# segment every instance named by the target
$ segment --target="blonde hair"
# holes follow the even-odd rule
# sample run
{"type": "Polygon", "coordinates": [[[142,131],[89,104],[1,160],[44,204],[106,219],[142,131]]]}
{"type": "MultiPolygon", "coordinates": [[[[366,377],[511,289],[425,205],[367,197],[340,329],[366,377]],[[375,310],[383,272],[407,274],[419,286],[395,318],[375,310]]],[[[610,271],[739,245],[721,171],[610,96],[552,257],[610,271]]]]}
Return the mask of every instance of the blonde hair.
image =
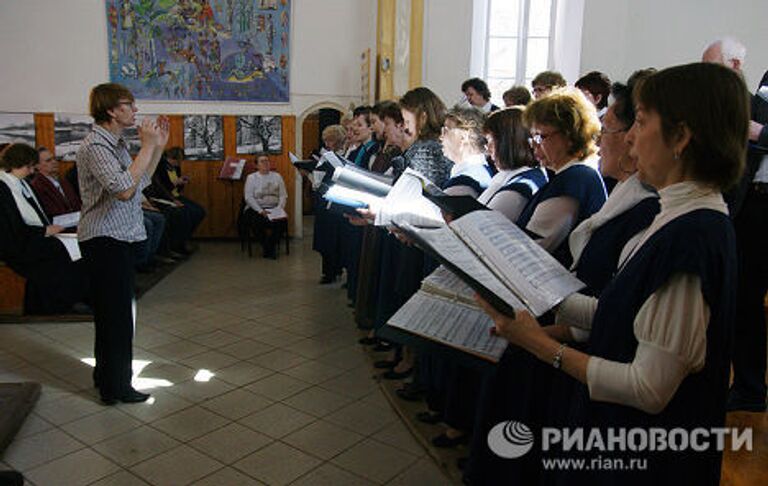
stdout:
{"type": "Polygon", "coordinates": [[[596,145],[595,141],[600,132],[600,123],[595,107],[578,88],[567,87],[552,91],[548,96],[532,102],[524,112],[524,121],[529,128],[534,124],[551,126],[559,130],[566,138],[570,144],[569,154],[583,160],[596,152],[596,145]]]}

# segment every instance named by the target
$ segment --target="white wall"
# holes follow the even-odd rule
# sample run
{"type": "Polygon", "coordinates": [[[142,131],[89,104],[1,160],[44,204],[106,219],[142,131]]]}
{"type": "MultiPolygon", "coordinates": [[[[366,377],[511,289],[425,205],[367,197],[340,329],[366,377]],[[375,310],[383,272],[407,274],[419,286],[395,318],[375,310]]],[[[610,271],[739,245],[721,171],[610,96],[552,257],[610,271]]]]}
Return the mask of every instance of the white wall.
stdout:
{"type": "Polygon", "coordinates": [[[460,88],[463,81],[470,77],[471,28],[472,24],[472,0],[425,0],[425,15],[423,54],[423,73],[422,84],[430,88],[449,106],[457,102],[462,95],[460,88]]]}
{"type": "MultiPolygon", "coordinates": [[[[89,88],[108,79],[106,13],[104,0],[1,0],[0,6],[0,111],[87,113],[87,99],[89,88]]],[[[204,102],[171,103],[157,102],[139,102],[140,110],[164,113],[271,114],[299,114],[312,105],[326,101],[346,106],[360,101],[360,53],[369,46],[375,54],[376,0],[292,0],[290,104],[260,104],[204,102]]]]}
{"type": "Polygon", "coordinates": [[[581,73],[596,69],[606,72],[613,79],[626,79],[635,69],[647,67],[663,67],[700,60],[702,51],[711,40],[726,35],[732,36],[744,43],[748,51],[744,71],[748,87],[753,91],[768,66],[768,30],[765,23],[768,18],[768,0],[650,0],[637,1],[625,0],[587,0],[585,5],[581,63],[581,73]]]}

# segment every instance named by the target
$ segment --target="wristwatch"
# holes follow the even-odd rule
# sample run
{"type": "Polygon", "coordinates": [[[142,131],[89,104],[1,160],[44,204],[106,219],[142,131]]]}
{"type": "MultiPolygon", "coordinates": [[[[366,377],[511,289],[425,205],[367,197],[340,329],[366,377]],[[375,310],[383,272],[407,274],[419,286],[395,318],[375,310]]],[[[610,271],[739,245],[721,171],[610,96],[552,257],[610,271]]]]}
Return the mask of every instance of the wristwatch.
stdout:
{"type": "Polygon", "coordinates": [[[563,343],[561,343],[557,351],[554,356],[552,364],[555,369],[561,369],[562,365],[562,356],[564,351],[567,346],[567,344],[563,343]]]}

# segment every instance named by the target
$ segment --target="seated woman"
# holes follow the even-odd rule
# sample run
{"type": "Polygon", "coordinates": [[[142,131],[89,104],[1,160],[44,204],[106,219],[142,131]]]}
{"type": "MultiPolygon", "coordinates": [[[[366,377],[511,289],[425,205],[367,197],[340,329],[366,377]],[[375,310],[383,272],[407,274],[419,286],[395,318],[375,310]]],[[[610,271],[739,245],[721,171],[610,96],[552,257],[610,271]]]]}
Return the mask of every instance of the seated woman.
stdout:
{"type": "MultiPolygon", "coordinates": [[[[698,63],[664,69],[646,79],[636,91],[637,118],[626,137],[636,158],[640,180],[658,189],[662,209],[637,243],[627,245],[622,253],[618,272],[598,298],[577,295],[565,300],[558,310],[558,320],[589,333],[588,353],[572,349],[557,340],[527,312],[518,312],[515,319],[501,314],[486,303],[480,302],[495,322],[497,333],[545,363],[550,363],[574,379],[571,397],[560,402],[568,427],[585,427],[585,432],[608,437],[608,429],[655,431],[664,435],[674,430],[688,438],[698,429],[711,430],[725,425],[725,406],[730,370],[730,346],[736,289],[736,244],[722,191],[734,185],[743,171],[749,120],[747,90],[740,76],[721,65],[698,63]]],[[[628,452],[610,450],[570,451],[567,457],[608,460],[619,458],[646,461],[643,470],[580,471],[562,470],[551,473],[558,484],[624,485],[647,484],[719,484],[722,451],[711,436],[703,450],[698,447],[681,450],[644,447],[628,452]]],[[[540,451],[541,456],[562,456],[566,453],[555,443],[548,452],[540,451]]]]}
{"type": "Polygon", "coordinates": [[[514,107],[495,112],[489,116],[484,125],[484,132],[487,142],[488,155],[493,162],[498,172],[494,175],[487,189],[478,197],[478,201],[503,214],[511,221],[516,222],[520,214],[534,194],[548,182],[545,171],[539,167],[529,142],[530,133],[523,123],[523,108],[514,107]]]}
{"type": "Polygon", "coordinates": [[[576,88],[563,88],[533,102],[525,111],[524,118],[531,131],[535,154],[545,167],[554,172],[548,183],[534,195],[517,220],[517,224],[532,236],[545,249],[566,266],[570,266],[571,258],[566,240],[573,228],[600,209],[607,197],[604,185],[598,172],[584,162],[595,152],[594,140],[601,129],[594,106],[576,88]]]}
{"type": "Polygon", "coordinates": [[[451,167],[450,177],[444,186],[444,191],[450,195],[468,195],[476,199],[490,184],[493,170],[488,164],[485,157],[486,141],[482,130],[486,118],[484,113],[477,108],[457,106],[448,111],[442,130],[441,140],[445,156],[455,164],[451,167]]]}
{"type": "Polygon", "coordinates": [[[280,236],[280,230],[272,219],[283,219],[285,218],[274,218],[281,210],[283,214],[287,199],[287,194],[283,179],[278,172],[270,172],[270,161],[266,155],[259,155],[257,159],[257,172],[248,175],[245,183],[244,194],[245,201],[244,216],[249,227],[253,228],[262,245],[264,258],[276,259],[276,244],[280,236]]]}
{"type": "Polygon", "coordinates": [[[73,262],[64,244],[54,236],[62,232],[64,228],[50,223],[32,190],[24,179],[32,173],[32,166],[38,162],[38,152],[28,144],[12,144],[3,151],[1,156],[0,187],[0,258],[17,273],[27,279],[25,298],[25,309],[27,313],[47,314],[69,312],[76,303],[83,303],[89,300],[88,283],[81,260],[73,262]]]}
{"type": "Polygon", "coordinates": [[[144,189],[144,194],[151,200],[169,202],[174,204],[159,203],[162,210],[168,221],[171,250],[184,255],[189,253],[189,247],[188,243],[195,231],[206,215],[205,208],[183,195],[184,188],[189,182],[189,177],[181,175],[181,163],[184,158],[184,150],[179,147],[172,147],[165,151],[152,177],[152,184],[144,189]]]}

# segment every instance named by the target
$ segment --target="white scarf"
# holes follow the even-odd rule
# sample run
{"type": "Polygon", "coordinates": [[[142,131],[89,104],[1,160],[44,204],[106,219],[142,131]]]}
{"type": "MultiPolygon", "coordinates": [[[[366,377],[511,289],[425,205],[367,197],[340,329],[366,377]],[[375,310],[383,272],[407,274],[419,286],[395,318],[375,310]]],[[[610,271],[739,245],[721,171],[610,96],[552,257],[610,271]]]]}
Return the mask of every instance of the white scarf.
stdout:
{"type": "Polygon", "coordinates": [[[578,225],[572,232],[569,238],[569,246],[573,259],[572,270],[576,267],[583,251],[595,231],[608,222],[634,207],[645,198],[657,197],[656,193],[643,186],[636,174],[617,184],[610,196],[599,211],[578,225]]]}
{"type": "Polygon", "coordinates": [[[661,209],[637,243],[633,245],[627,244],[623,250],[620,258],[619,272],[625,264],[648,240],[654,234],[670,222],[690,212],[701,209],[708,209],[717,211],[727,215],[728,209],[721,192],[716,189],[695,181],[686,181],[667,186],[659,191],[661,209]]]}
{"type": "Polygon", "coordinates": [[[0,171],[0,178],[10,189],[22,218],[27,225],[41,227],[44,225],[37,213],[27,200],[27,198],[33,198],[41,208],[34,193],[27,183],[10,173],[4,171],[0,171]]]}

